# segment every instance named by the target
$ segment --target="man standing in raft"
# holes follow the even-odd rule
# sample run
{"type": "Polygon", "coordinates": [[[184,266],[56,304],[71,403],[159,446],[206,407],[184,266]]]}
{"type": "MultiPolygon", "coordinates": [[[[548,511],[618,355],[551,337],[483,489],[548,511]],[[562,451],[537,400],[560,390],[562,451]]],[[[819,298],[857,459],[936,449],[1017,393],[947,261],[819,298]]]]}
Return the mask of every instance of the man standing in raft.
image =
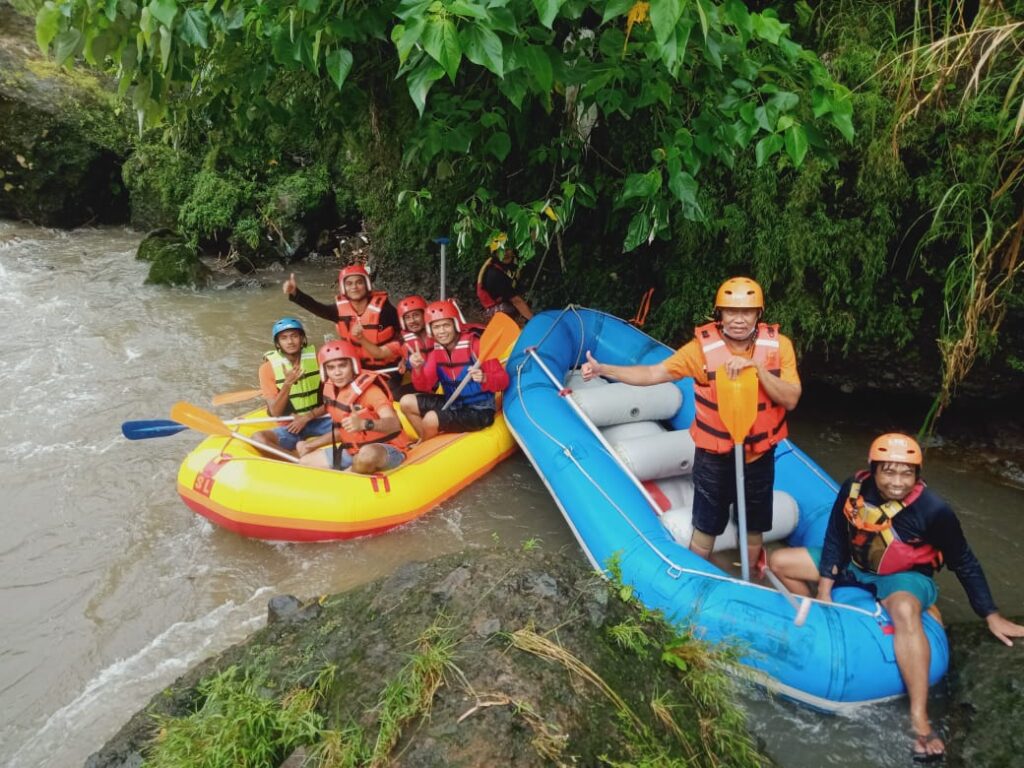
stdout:
{"type": "Polygon", "coordinates": [[[723,364],[729,378],[736,378],[744,368],[754,367],[758,381],[758,414],[744,442],[746,465],[744,474],[746,499],[749,562],[763,565],[763,533],[771,529],[776,444],[789,434],[785,415],[796,407],[802,392],[792,342],[778,331],[778,326],[759,322],[764,310],[763,290],[754,280],[739,276],[725,281],[716,293],[714,321],[695,328],[695,338],[662,362],[654,365],[623,366],[600,363],[589,352],[581,370],[584,381],[602,375],[633,385],[648,386],[691,377],[695,379],[696,415],[690,429],[696,448],[693,471],[695,493],[692,514],[693,534],[688,548],[705,559],[710,557],[716,537],[722,534],[729,521],[729,507],[736,502],[736,478],[732,438],[718,411],[715,375],[723,364]]]}
{"type": "Polygon", "coordinates": [[[283,317],[272,326],[272,336],[275,349],[265,354],[265,362],[259,367],[258,375],[261,391],[266,402],[268,416],[279,417],[294,413],[294,420],[288,425],[261,431],[252,435],[255,440],[293,452],[299,439],[318,436],[329,432],[331,424],[320,398],[320,375],[315,347],[308,343],[304,328],[300,321],[292,317],[283,317]]]}
{"type": "Polygon", "coordinates": [[[992,634],[1008,646],[1014,637],[1024,637],[1024,628],[999,615],[980,564],[967,543],[957,517],[948,503],[928,489],[921,479],[922,455],[918,443],[907,435],[892,433],[877,437],[868,453],[869,468],[846,480],[835,499],[823,548],[784,548],[772,553],[771,567],[794,594],[810,595],[807,582],[816,582],[818,599],[830,602],[833,584],[860,584],[872,589],[892,619],[896,662],[908,692],[914,739],[912,755],[917,763],[941,760],[945,749],[942,739],[932,728],[927,713],[930,648],[922,623],[922,613],[935,603],[938,593],[932,575],[946,563],[956,573],[976,613],[984,618],[992,634]]]}
{"type": "Polygon", "coordinates": [[[323,379],[322,396],[333,423],[331,431],[322,436],[300,441],[296,447],[302,463],[310,466],[343,470],[351,467],[353,472],[369,474],[397,467],[404,459],[410,442],[393,407],[391,394],[379,375],[361,370],[359,350],[349,342],[337,340],[324,343],[318,355],[323,379]]]}
{"type": "Polygon", "coordinates": [[[428,439],[441,432],[467,432],[481,430],[494,422],[496,407],[495,393],[502,391],[510,384],[508,374],[498,359],[486,359],[477,367],[473,367],[480,355],[480,339],[477,330],[465,327],[460,311],[452,301],[438,301],[430,304],[425,311],[428,332],[434,340],[434,348],[428,353],[414,352],[410,356],[413,384],[419,393],[404,395],[400,406],[421,439],[428,439]],[[466,375],[471,379],[448,409],[442,406],[456,390],[466,375]],[[439,382],[444,394],[432,393],[439,382]]]}
{"type": "Polygon", "coordinates": [[[298,289],[294,273],[281,286],[289,299],[316,316],[335,322],[339,338],[350,342],[359,348],[361,367],[367,370],[378,370],[396,365],[401,355],[399,319],[397,311],[384,291],[372,291],[369,274],[364,266],[357,264],[343,268],[339,273],[339,293],[334,304],[322,304],[298,289]]]}

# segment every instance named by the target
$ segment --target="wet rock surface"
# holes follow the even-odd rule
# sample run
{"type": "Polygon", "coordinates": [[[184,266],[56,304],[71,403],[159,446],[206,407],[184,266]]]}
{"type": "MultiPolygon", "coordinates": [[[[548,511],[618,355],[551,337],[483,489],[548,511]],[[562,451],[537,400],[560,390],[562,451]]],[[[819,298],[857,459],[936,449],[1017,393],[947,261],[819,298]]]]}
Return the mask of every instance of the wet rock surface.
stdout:
{"type": "MultiPolygon", "coordinates": [[[[949,680],[950,704],[947,766],[984,766],[988,768],[1011,768],[1024,765],[1024,683],[1024,645],[1019,639],[1013,647],[1007,647],[992,636],[983,621],[951,625],[948,631],[952,651],[949,680]]],[[[1018,623],[1024,623],[1024,617],[1010,617],[1018,623]]]]}
{"type": "Polygon", "coordinates": [[[64,70],[42,56],[35,42],[33,19],[20,15],[7,3],[0,3],[0,218],[24,219],[48,226],[71,227],[92,223],[113,223],[127,220],[128,200],[121,179],[121,165],[129,150],[129,124],[126,111],[118,110],[118,101],[111,85],[83,68],[64,70]]]}
{"type": "MultiPolygon", "coordinates": [[[[272,600],[277,620],[245,642],[195,668],[157,696],[87,762],[88,768],[121,768],[135,764],[155,735],[154,715],[184,715],[196,709],[198,683],[232,665],[268,676],[267,687],[282,692],[300,681],[308,681],[330,663],[338,666],[323,708],[331,729],[356,726],[371,734],[380,726],[381,693],[424,647],[424,637],[447,637],[452,652],[428,710],[404,728],[385,764],[412,766],[520,766],[604,764],[602,756],[617,760],[636,760],[635,730],[625,727],[623,710],[596,680],[602,681],[655,737],[665,739],[666,754],[685,759],[684,740],[653,715],[655,702],[670,697],[676,702],[675,721],[700,741],[722,714],[703,710],[687,692],[686,676],[660,660],[663,625],[653,624],[633,606],[609,596],[609,585],[586,568],[578,556],[490,549],[407,565],[381,580],[342,594],[299,603],[290,597],[272,600]],[[613,640],[611,627],[637,620],[654,643],[641,655],[613,640]]],[[[761,759],[732,762],[729,754],[719,754],[717,765],[758,765],[761,759]]],[[[697,655],[687,658],[692,670],[701,664],[697,655]]],[[[744,728],[739,739],[749,744],[744,728]]],[[[693,765],[713,764],[699,759],[693,765]]]]}

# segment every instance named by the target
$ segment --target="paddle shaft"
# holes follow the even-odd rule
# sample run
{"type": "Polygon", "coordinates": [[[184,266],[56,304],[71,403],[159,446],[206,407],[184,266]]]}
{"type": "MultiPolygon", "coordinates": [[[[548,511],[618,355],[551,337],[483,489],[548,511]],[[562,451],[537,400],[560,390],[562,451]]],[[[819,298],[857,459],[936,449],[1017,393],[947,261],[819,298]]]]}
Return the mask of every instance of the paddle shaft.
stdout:
{"type": "Polygon", "coordinates": [[[750,572],[749,555],[747,543],[747,525],[744,470],[745,462],[743,443],[738,441],[734,446],[736,485],[739,547],[741,564],[741,575],[744,581],[750,581],[750,572]]]}
{"type": "Polygon", "coordinates": [[[765,567],[764,572],[775,588],[782,594],[795,610],[796,614],[793,622],[798,626],[802,626],[805,622],[810,608],[811,602],[810,598],[804,596],[799,602],[796,597],[774,573],[770,568],[765,567]]]}

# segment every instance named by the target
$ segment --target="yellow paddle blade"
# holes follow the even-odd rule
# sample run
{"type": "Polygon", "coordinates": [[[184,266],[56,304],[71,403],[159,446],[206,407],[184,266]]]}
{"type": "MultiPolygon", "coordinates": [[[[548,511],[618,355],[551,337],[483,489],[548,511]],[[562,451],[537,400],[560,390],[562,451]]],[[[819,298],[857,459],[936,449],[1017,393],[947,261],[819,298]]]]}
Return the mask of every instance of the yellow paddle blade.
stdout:
{"type": "Polygon", "coordinates": [[[518,338],[520,331],[518,324],[511,317],[504,313],[498,312],[492,317],[480,338],[480,352],[479,359],[483,360],[492,358],[503,357],[511,348],[518,338]]]}
{"type": "Polygon", "coordinates": [[[753,425],[757,415],[758,383],[754,367],[745,368],[736,379],[729,379],[724,364],[717,369],[715,381],[717,392],[719,413],[735,444],[741,444],[753,425]]]}
{"type": "Polygon", "coordinates": [[[186,402],[181,401],[174,404],[171,409],[171,418],[175,421],[197,431],[210,435],[230,436],[234,434],[229,426],[214,414],[186,402]]]}
{"type": "Polygon", "coordinates": [[[215,406],[237,403],[257,398],[263,393],[258,389],[245,390],[218,394],[212,397],[211,402],[215,406]]]}

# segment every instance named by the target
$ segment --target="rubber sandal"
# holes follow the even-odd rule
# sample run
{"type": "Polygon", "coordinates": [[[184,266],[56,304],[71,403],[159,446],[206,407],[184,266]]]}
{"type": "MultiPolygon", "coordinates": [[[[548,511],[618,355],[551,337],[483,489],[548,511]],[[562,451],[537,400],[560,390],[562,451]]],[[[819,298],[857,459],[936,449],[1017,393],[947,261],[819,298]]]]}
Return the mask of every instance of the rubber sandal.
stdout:
{"type": "Polygon", "coordinates": [[[943,744],[943,752],[931,753],[927,751],[929,742],[936,740],[941,741],[941,738],[935,730],[931,730],[928,734],[921,734],[911,733],[914,741],[911,751],[911,756],[914,762],[920,764],[930,764],[942,761],[945,757],[945,748],[943,744]]]}

